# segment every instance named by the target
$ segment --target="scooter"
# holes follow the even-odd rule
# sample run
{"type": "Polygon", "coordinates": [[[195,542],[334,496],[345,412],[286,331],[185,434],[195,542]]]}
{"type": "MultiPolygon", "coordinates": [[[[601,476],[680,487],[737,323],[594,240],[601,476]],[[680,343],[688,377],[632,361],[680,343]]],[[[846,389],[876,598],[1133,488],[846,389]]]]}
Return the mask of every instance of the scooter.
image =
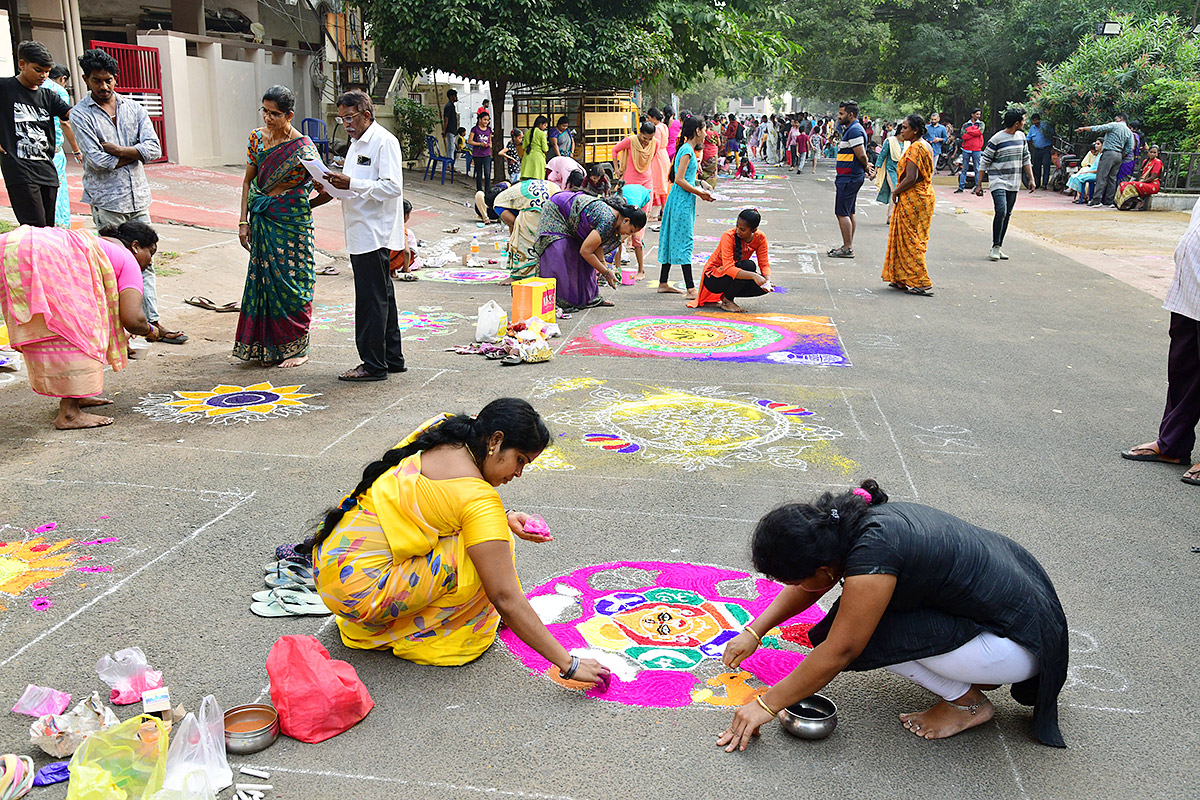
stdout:
{"type": "Polygon", "coordinates": [[[1061,192],[1066,189],[1069,178],[1078,171],[1081,161],[1081,157],[1075,154],[1073,145],[1065,140],[1055,136],[1051,157],[1054,168],[1050,176],[1048,187],[1052,192],[1061,192]]]}

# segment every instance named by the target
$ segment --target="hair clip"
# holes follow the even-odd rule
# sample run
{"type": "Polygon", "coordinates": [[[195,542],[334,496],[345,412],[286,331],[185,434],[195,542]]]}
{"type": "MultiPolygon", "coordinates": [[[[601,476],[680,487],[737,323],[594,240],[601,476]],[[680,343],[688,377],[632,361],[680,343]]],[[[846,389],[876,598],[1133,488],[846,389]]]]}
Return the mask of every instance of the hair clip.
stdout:
{"type": "Polygon", "coordinates": [[[840,521],[840,516],[838,510],[835,508],[830,508],[830,518],[834,521],[840,521]]]}
{"type": "Polygon", "coordinates": [[[357,498],[352,494],[351,494],[344,497],[339,505],[339,508],[343,513],[348,512],[357,504],[357,498]]]}

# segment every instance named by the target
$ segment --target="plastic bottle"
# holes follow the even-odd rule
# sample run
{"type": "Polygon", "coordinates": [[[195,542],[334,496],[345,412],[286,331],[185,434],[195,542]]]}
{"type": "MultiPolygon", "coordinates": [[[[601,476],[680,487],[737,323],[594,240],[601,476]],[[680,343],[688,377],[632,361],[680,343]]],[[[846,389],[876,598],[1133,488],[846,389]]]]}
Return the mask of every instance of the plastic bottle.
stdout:
{"type": "Polygon", "coordinates": [[[477,236],[473,236],[470,251],[472,255],[477,255],[480,251],[477,236]]]}

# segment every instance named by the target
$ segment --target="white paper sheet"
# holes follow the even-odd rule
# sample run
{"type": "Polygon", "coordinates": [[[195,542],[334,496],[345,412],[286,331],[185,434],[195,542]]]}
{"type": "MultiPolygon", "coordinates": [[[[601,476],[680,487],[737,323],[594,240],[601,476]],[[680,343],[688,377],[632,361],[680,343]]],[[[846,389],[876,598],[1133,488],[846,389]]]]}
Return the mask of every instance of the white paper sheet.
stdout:
{"type": "Polygon", "coordinates": [[[340,199],[355,197],[357,193],[348,189],[345,190],[336,188],[323,177],[330,170],[319,160],[307,160],[301,159],[301,162],[318,185],[333,198],[340,199]]]}

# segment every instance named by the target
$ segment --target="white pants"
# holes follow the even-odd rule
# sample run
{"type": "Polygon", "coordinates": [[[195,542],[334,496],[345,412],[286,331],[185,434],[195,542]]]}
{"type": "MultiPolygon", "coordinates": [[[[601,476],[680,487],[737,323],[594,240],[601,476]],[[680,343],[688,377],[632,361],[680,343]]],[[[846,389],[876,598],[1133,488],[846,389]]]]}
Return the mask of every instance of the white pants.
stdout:
{"type": "Polygon", "coordinates": [[[888,666],[887,670],[907,678],[949,701],[954,701],[966,694],[973,684],[1011,684],[1027,680],[1040,672],[1040,665],[1032,653],[1014,641],[985,632],[955,650],[935,656],[888,666]]]}

